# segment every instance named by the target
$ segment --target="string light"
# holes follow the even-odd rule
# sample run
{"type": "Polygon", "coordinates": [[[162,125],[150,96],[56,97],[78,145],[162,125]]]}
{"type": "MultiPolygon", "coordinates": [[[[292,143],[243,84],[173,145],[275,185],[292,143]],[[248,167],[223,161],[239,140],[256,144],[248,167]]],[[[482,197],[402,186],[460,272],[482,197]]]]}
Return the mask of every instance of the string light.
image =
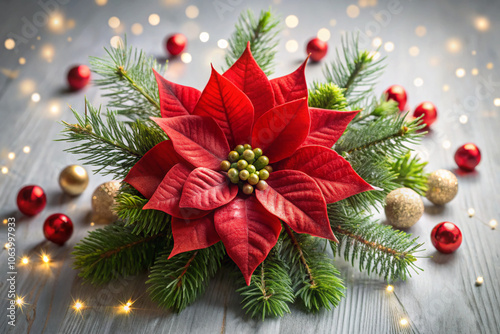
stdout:
{"type": "Polygon", "coordinates": [[[159,24],[160,22],[160,16],[157,14],[151,14],[148,18],[148,22],[153,26],[155,26],[159,24]]]}
{"type": "Polygon", "coordinates": [[[21,261],[22,264],[28,264],[29,262],[29,258],[25,256],[25,257],[22,258],[21,261]]]}
{"type": "Polygon", "coordinates": [[[74,302],[74,303],[72,307],[76,313],[81,313],[81,312],[84,308],[85,307],[83,301],[77,300],[75,301],[74,302]]]}
{"type": "Polygon", "coordinates": [[[478,286],[479,286],[483,284],[484,282],[484,278],[482,276],[478,276],[475,283],[477,287],[478,286]]]}
{"type": "Polygon", "coordinates": [[[360,10],[358,6],[354,5],[349,5],[346,10],[347,14],[350,18],[355,18],[360,15],[360,10]]]}
{"type": "Polygon", "coordinates": [[[15,153],[14,152],[10,152],[8,155],[8,159],[11,160],[15,159],[15,153]]]}
{"type": "Polygon", "coordinates": [[[8,219],[4,219],[3,222],[4,226],[5,225],[8,223],[8,219]]]}
{"type": "Polygon", "coordinates": [[[9,38],[5,40],[4,45],[7,50],[11,50],[14,49],[16,43],[15,42],[12,38],[9,38]]]}
{"type": "Polygon", "coordinates": [[[23,152],[26,154],[30,153],[31,150],[29,146],[25,146],[23,149],[23,152]]]}
{"type": "Polygon", "coordinates": [[[11,244],[9,243],[5,243],[4,246],[5,249],[9,249],[11,246],[11,244]]]}
{"type": "Polygon", "coordinates": [[[400,324],[403,326],[407,326],[408,324],[408,320],[406,318],[402,318],[400,321],[400,324]]]}
{"type": "Polygon", "coordinates": [[[469,208],[467,212],[468,212],[469,217],[472,218],[475,214],[475,209],[473,208],[469,208]]]}
{"type": "Polygon", "coordinates": [[[223,39],[219,39],[221,40],[218,40],[217,44],[219,48],[224,49],[228,47],[228,43],[227,40],[223,39]]]}
{"type": "Polygon", "coordinates": [[[113,29],[115,29],[119,27],[120,25],[120,19],[118,17],[114,16],[110,18],[109,17],[108,23],[109,27],[113,29]]]}
{"type": "Polygon", "coordinates": [[[24,57],[20,57],[19,59],[19,63],[20,65],[24,65],[26,63],[26,59],[24,57]]]}
{"type": "Polygon", "coordinates": [[[44,253],[42,253],[41,256],[42,261],[47,264],[48,263],[50,262],[50,259],[48,255],[44,253]]]}
{"type": "Polygon", "coordinates": [[[199,36],[201,42],[205,43],[206,42],[209,40],[209,33],[207,32],[201,32],[199,36]]]}
{"type": "Polygon", "coordinates": [[[186,52],[181,55],[181,60],[182,62],[187,64],[191,62],[192,60],[192,55],[186,52]]]}
{"type": "Polygon", "coordinates": [[[393,292],[394,288],[392,285],[388,285],[386,289],[387,292],[393,292]]]}
{"type": "Polygon", "coordinates": [[[465,69],[461,68],[458,68],[456,71],[456,76],[460,78],[464,77],[465,75],[465,69]]]}
{"type": "Polygon", "coordinates": [[[134,35],[138,35],[142,34],[143,30],[143,26],[139,23],[136,23],[132,25],[131,30],[134,35]]]}
{"type": "Polygon", "coordinates": [[[479,73],[477,68],[473,68],[471,71],[471,74],[474,76],[478,75],[478,73],[479,73]]]}
{"type": "Polygon", "coordinates": [[[427,31],[425,26],[417,26],[415,30],[415,34],[419,37],[421,37],[425,36],[427,31]]]}
{"type": "Polygon", "coordinates": [[[288,28],[295,28],[299,24],[299,20],[298,20],[297,16],[293,15],[286,16],[285,23],[288,28]]]}
{"type": "Polygon", "coordinates": [[[494,64],[490,62],[491,63],[488,63],[486,67],[488,68],[486,69],[493,69],[494,68],[494,64]]]}
{"type": "Polygon", "coordinates": [[[390,52],[392,52],[394,50],[394,46],[395,47],[393,42],[386,42],[384,45],[384,47],[385,51],[390,52]]]}
{"type": "Polygon", "coordinates": [[[290,40],[286,42],[285,47],[288,52],[293,53],[297,51],[299,46],[297,41],[295,40],[290,40]]]}
{"type": "Polygon", "coordinates": [[[37,93],[33,93],[31,96],[31,100],[34,102],[39,102],[41,98],[40,96],[41,95],[37,93]]]}
{"type": "Polygon", "coordinates": [[[497,220],[493,219],[492,218],[489,222],[489,225],[493,230],[496,229],[496,228],[498,224],[497,220]]]}
{"type": "Polygon", "coordinates": [[[6,174],[10,171],[9,170],[8,168],[4,166],[4,167],[1,168],[1,172],[2,174],[6,174]]]}
{"type": "Polygon", "coordinates": [[[199,16],[199,11],[198,7],[194,5],[191,5],[186,8],[185,13],[188,18],[193,19],[199,16]]]}
{"type": "Polygon", "coordinates": [[[317,36],[320,40],[327,42],[325,41],[328,41],[330,39],[331,35],[330,31],[326,28],[322,28],[318,31],[317,36]]]}
{"type": "Polygon", "coordinates": [[[16,301],[16,305],[21,308],[22,308],[25,303],[24,300],[25,299],[21,297],[17,297],[16,301]]]}

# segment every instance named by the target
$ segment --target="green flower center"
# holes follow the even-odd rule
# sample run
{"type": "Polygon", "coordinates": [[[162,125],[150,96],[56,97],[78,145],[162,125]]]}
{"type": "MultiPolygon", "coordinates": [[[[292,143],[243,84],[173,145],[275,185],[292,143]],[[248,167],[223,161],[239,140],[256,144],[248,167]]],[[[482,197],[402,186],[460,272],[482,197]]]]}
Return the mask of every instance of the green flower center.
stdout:
{"type": "Polygon", "coordinates": [[[268,185],[266,181],[272,171],[272,167],[267,164],[269,164],[269,160],[267,156],[263,155],[263,151],[259,148],[252,149],[251,145],[247,144],[243,145],[237,145],[228,155],[228,159],[221,162],[220,167],[223,171],[227,172],[227,176],[233,184],[237,184],[243,192],[248,195],[252,194],[255,187],[260,190],[265,190],[268,185]]]}

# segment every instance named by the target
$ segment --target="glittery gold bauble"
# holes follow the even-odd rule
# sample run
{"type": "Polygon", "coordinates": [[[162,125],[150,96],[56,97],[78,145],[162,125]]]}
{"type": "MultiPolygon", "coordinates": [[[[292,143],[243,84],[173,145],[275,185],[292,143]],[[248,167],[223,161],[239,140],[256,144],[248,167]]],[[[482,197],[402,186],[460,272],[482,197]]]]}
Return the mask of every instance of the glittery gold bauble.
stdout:
{"type": "Polygon", "coordinates": [[[390,224],[395,227],[401,229],[408,228],[414,225],[421,217],[424,211],[424,205],[420,195],[411,189],[407,188],[400,188],[392,191],[387,195],[385,210],[386,216],[390,224]]]}
{"type": "Polygon", "coordinates": [[[108,224],[114,222],[118,217],[113,209],[116,203],[115,198],[120,186],[120,182],[116,181],[109,181],[111,182],[106,182],[97,187],[92,196],[92,222],[99,224],[108,224]]]}
{"type": "Polygon", "coordinates": [[[443,205],[451,201],[456,195],[458,191],[458,182],[456,176],[451,172],[447,170],[441,169],[431,173],[428,179],[428,190],[426,194],[426,198],[433,203],[437,205],[443,205]]]}
{"type": "Polygon", "coordinates": [[[62,190],[66,193],[73,196],[79,195],[84,192],[88,185],[89,181],[89,177],[86,171],[82,166],[76,165],[70,165],[63,169],[59,176],[59,183],[62,190]]]}

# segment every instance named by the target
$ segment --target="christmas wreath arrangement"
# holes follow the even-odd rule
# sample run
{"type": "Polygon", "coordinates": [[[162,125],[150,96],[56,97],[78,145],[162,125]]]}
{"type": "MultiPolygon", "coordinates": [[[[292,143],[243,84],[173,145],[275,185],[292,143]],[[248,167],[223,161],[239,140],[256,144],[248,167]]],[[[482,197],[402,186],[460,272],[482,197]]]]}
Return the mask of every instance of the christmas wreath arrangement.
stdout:
{"type": "Polygon", "coordinates": [[[243,13],[230,40],[226,59],[228,69],[221,74],[213,66],[209,81],[202,91],[168,81],[156,61],[124,43],[107,50],[108,57],[91,59],[92,70],[101,77],[95,82],[107,93],[109,110],[102,112],[87,100],[85,116],[74,111],[77,124],[64,122],[63,140],[78,143],[67,151],[83,155],[83,162],[97,167],[95,171],[123,181],[115,199],[118,221],[93,231],[74,248],[75,265],[84,279],[96,284],[149,270],[148,293],[161,306],[181,311],[202,294],[211,278],[222,268],[238,267],[240,272],[233,283],[242,297],[243,308],[253,316],[281,316],[289,311],[290,303],[299,302],[310,311],[337,306],[343,295],[343,282],[326,247],[330,245],[333,255],[341,255],[367,273],[374,273],[389,281],[404,279],[417,268],[415,255],[423,245],[409,235],[378,223],[370,213],[380,207],[388,193],[397,188],[406,187],[425,194],[426,180],[422,163],[412,157],[408,144],[415,144],[423,127],[419,119],[406,120],[395,101],[373,97],[374,84],[383,69],[383,59],[375,60],[372,52],[359,50],[356,37],[345,37],[335,60],[325,67],[325,80],[307,86],[305,75],[307,60],[293,73],[269,80],[278,44],[279,21],[269,10],[256,17],[250,12],[243,13]]]}

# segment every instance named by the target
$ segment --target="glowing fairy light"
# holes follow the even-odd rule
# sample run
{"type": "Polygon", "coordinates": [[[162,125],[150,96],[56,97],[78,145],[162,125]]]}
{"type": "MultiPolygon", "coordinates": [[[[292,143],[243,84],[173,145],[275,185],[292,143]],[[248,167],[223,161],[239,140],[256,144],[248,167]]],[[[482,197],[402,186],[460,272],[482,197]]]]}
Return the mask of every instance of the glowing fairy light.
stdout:
{"type": "Polygon", "coordinates": [[[392,52],[394,50],[395,46],[393,42],[386,42],[384,45],[384,47],[385,51],[390,52],[392,52]]]}
{"type": "Polygon", "coordinates": [[[425,26],[417,26],[415,30],[415,34],[419,37],[422,37],[426,35],[427,30],[425,26]]]}
{"type": "Polygon", "coordinates": [[[159,24],[160,22],[160,16],[157,14],[151,14],[148,18],[148,22],[153,26],[155,26],[159,24]]]}
{"type": "Polygon", "coordinates": [[[10,160],[14,160],[15,158],[15,153],[14,152],[10,152],[8,155],[8,159],[10,160]]]}
{"type": "Polygon", "coordinates": [[[31,100],[34,102],[39,102],[41,98],[40,96],[41,95],[37,93],[33,93],[31,96],[31,100]]]}
{"type": "Polygon", "coordinates": [[[26,63],[26,59],[24,57],[20,57],[19,59],[19,63],[20,65],[24,65],[26,63]]]}
{"type": "Polygon", "coordinates": [[[143,31],[143,27],[140,23],[136,23],[131,26],[131,30],[134,35],[141,35],[143,31]]]}
{"type": "Polygon", "coordinates": [[[402,318],[400,321],[401,326],[407,326],[409,322],[408,321],[406,318],[402,318]]]}
{"type": "Polygon", "coordinates": [[[21,263],[26,265],[27,264],[29,263],[29,258],[25,256],[26,257],[24,257],[21,259],[21,263]]]}
{"type": "Polygon", "coordinates": [[[31,150],[30,146],[24,146],[23,151],[25,154],[29,154],[31,150]]]}
{"type": "Polygon", "coordinates": [[[466,70],[462,68],[458,68],[456,71],[456,76],[460,78],[464,77],[466,73],[465,71],[466,70]]]}
{"type": "Polygon", "coordinates": [[[200,41],[204,43],[208,41],[209,39],[209,33],[207,32],[201,32],[199,36],[200,41]]]}
{"type": "Polygon", "coordinates": [[[194,5],[191,5],[186,8],[185,13],[188,18],[193,19],[199,16],[199,11],[198,7],[194,5]]]}
{"type": "Polygon", "coordinates": [[[386,289],[387,292],[393,292],[394,288],[392,285],[388,285],[386,289]]]}
{"type": "Polygon", "coordinates": [[[477,287],[478,286],[479,286],[483,284],[484,282],[484,278],[482,276],[478,276],[475,283],[477,287]]]}
{"type": "Polygon", "coordinates": [[[119,18],[115,16],[108,18],[108,24],[110,28],[115,29],[119,27],[121,22],[119,18]]]}
{"type": "Polygon", "coordinates": [[[7,50],[11,50],[14,49],[15,45],[16,45],[15,41],[11,38],[9,38],[5,40],[4,45],[7,50]]]}
{"type": "Polygon", "coordinates": [[[228,43],[227,40],[223,39],[219,39],[221,40],[218,40],[217,44],[219,48],[224,49],[228,47],[228,43]]]}
{"type": "Polygon", "coordinates": [[[360,10],[358,6],[354,5],[349,5],[346,10],[347,15],[351,18],[355,18],[359,16],[360,12],[360,10]]]}
{"type": "Polygon", "coordinates": [[[492,218],[489,222],[489,226],[493,229],[497,229],[495,228],[499,225],[498,224],[497,220],[493,219],[492,218]]]}
{"type": "Polygon", "coordinates": [[[11,244],[9,243],[5,243],[4,246],[5,249],[9,249],[11,246],[11,244]]]}
{"type": "Polygon", "coordinates": [[[382,39],[379,37],[377,37],[372,40],[372,46],[376,48],[380,47],[382,44],[382,39]]]}
{"type": "Polygon", "coordinates": [[[321,40],[326,42],[330,39],[331,35],[330,31],[326,28],[322,28],[318,30],[317,37],[321,40]]]}
{"type": "Polygon", "coordinates": [[[1,172],[2,174],[6,174],[10,171],[9,170],[8,168],[4,166],[4,167],[1,168],[1,172]]]}
{"type": "Polygon", "coordinates": [[[41,256],[41,258],[44,264],[45,262],[47,265],[50,261],[50,259],[48,255],[44,253],[42,253],[41,256]]]}
{"type": "Polygon", "coordinates": [[[298,26],[299,22],[298,17],[294,15],[290,15],[286,17],[285,22],[286,26],[289,28],[294,28],[298,26]]]}
{"type": "Polygon", "coordinates": [[[472,218],[475,214],[475,209],[473,208],[469,208],[467,212],[470,218],[472,218]]]}
{"type": "Polygon", "coordinates": [[[475,28],[479,31],[484,31],[482,32],[489,30],[490,26],[490,22],[488,18],[484,17],[478,17],[474,20],[474,24],[475,28]]]}
{"type": "Polygon", "coordinates": [[[291,40],[287,41],[285,46],[286,50],[290,53],[293,53],[297,51],[299,46],[297,41],[295,40],[291,40]]]}

